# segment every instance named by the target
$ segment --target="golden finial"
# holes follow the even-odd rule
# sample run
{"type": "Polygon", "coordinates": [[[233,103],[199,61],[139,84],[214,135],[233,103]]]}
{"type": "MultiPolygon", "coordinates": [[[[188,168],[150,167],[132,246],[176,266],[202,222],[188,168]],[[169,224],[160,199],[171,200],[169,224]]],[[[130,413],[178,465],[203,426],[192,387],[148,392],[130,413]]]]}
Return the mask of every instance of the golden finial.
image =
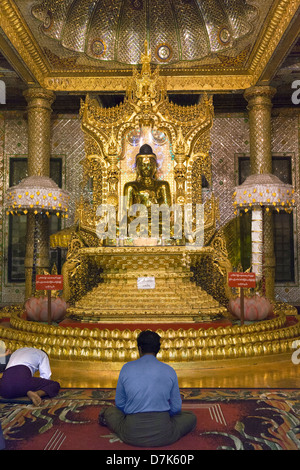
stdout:
{"type": "Polygon", "coordinates": [[[107,148],[107,152],[109,155],[113,155],[117,154],[117,143],[115,134],[114,130],[114,126],[112,126],[111,130],[111,134],[109,138],[107,148]]]}
{"type": "Polygon", "coordinates": [[[145,40],[144,45],[144,53],[141,57],[143,63],[143,58],[148,59],[150,59],[150,51],[148,49],[148,42],[149,41],[145,40]]]}
{"type": "Polygon", "coordinates": [[[141,58],[142,68],[141,74],[142,76],[148,74],[146,75],[151,75],[150,63],[151,59],[150,51],[148,49],[148,44],[147,40],[145,40],[144,45],[144,53],[141,54],[141,58]]]}

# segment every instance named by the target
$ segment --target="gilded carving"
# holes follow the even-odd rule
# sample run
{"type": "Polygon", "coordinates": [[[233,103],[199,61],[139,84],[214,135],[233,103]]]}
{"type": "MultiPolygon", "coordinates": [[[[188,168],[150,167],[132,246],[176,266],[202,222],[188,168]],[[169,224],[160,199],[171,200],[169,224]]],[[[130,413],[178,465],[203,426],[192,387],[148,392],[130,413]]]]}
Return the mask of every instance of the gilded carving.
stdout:
{"type": "MultiPolygon", "coordinates": [[[[204,95],[195,106],[186,107],[173,104],[167,96],[164,77],[160,76],[158,67],[153,71],[150,65],[150,56],[146,43],[140,73],[136,69],[128,83],[125,99],[121,104],[112,108],[103,108],[89,95],[81,105],[80,116],[86,139],[86,157],[82,162],[84,170],[83,185],[92,179],[92,203],[82,198],[77,205],[75,221],[79,231],[75,236],[79,236],[84,244],[78,249],[70,244],[67,263],[63,270],[68,277],[68,287],[73,284],[77,290],[75,296],[69,291],[68,296],[73,302],[69,310],[71,316],[89,321],[129,319],[130,313],[136,318],[142,317],[155,318],[163,309],[157,305],[164,301],[166,284],[172,289],[173,305],[164,307],[164,316],[174,315],[184,321],[188,318],[227,315],[225,304],[230,293],[226,289],[227,272],[231,268],[221,234],[214,240],[218,215],[218,204],[213,195],[205,202],[204,211],[205,245],[214,244],[187,254],[185,247],[176,246],[174,241],[165,242],[168,246],[134,248],[117,246],[111,253],[109,247],[102,248],[102,240],[97,239],[96,229],[99,218],[96,213],[98,203],[108,203],[118,207],[120,197],[127,185],[121,186],[121,166],[127,157],[124,143],[138,136],[147,137],[152,133],[158,145],[168,139],[170,145],[166,148],[163,158],[170,161],[170,147],[174,154],[174,186],[171,191],[170,200],[182,206],[186,203],[192,203],[195,229],[195,206],[202,203],[202,174],[211,184],[211,165],[209,153],[210,140],[209,136],[214,114],[212,97],[204,95]],[[154,274],[157,284],[154,297],[149,294],[147,300],[140,298],[144,309],[140,311],[137,304],[134,308],[127,305],[133,298],[136,305],[136,286],[130,287],[132,282],[145,272],[154,274]],[[194,294],[197,298],[196,303],[183,306],[185,295],[177,297],[180,290],[192,289],[190,279],[193,266],[195,277],[194,294]],[[102,270],[91,296],[87,291],[85,295],[87,280],[92,278],[89,270],[93,266],[102,270]],[[197,274],[200,261],[202,271],[205,266],[212,287],[210,296],[201,286],[208,288],[197,274]],[[102,296],[110,299],[105,309],[102,305],[102,296]],[[124,292],[125,297],[119,300],[119,292],[124,292]],[[103,294],[108,285],[110,294],[103,294]],[[221,303],[215,299],[221,298],[221,303]]],[[[105,243],[116,245],[117,241],[112,240],[105,243]]]]}
{"type": "MultiPolygon", "coordinates": [[[[204,94],[197,105],[188,107],[180,106],[171,102],[168,98],[166,91],[165,79],[159,75],[159,67],[152,71],[150,65],[151,57],[145,43],[145,51],[142,57],[142,69],[140,73],[135,69],[132,78],[128,82],[126,96],[123,103],[112,108],[103,108],[94,100],[87,96],[85,103],[82,102],[80,114],[82,119],[82,128],[89,139],[93,138],[99,147],[99,153],[107,163],[108,178],[107,180],[109,188],[106,201],[117,205],[119,190],[120,162],[124,157],[123,142],[129,132],[149,128],[165,134],[169,139],[174,152],[175,165],[174,174],[176,185],[175,202],[182,204],[192,199],[191,192],[200,189],[186,184],[187,178],[187,160],[193,158],[194,152],[203,144],[206,151],[209,141],[206,137],[213,123],[213,109],[212,98],[204,94]]],[[[210,165],[208,157],[203,160],[203,171],[206,177],[210,175],[210,165]]]]}

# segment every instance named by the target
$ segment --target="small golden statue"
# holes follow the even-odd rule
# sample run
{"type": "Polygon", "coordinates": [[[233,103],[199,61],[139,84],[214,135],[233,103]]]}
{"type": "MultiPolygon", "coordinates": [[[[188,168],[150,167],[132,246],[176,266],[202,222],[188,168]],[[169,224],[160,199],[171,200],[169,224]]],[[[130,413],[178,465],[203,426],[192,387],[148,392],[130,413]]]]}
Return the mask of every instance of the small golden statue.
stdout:
{"type": "Polygon", "coordinates": [[[137,178],[135,181],[126,183],[124,187],[124,195],[127,199],[127,210],[134,204],[142,204],[149,208],[150,208],[151,204],[164,204],[171,205],[171,194],[169,184],[167,181],[158,180],[156,177],[157,165],[157,159],[155,154],[154,154],[150,145],[144,144],[140,149],[139,153],[136,156],[136,166],[137,178]]]}
{"type": "MultiPolygon", "coordinates": [[[[136,167],[137,179],[134,181],[126,183],[124,187],[124,195],[126,199],[126,209],[128,213],[128,222],[130,223],[134,218],[130,213],[131,208],[138,204],[143,206],[147,212],[146,218],[144,226],[140,226],[139,231],[144,233],[144,237],[153,236],[152,225],[152,210],[155,205],[160,206],[164,205],[169,208],[171,205],[171,195],[169,183],[166,181],[156,179],[157,163],[157,159],[150,145],[145,144],[141,146],[139,153],[136,156],[136,167]]],[[[155,235],[160,237],[162,234],[162,224],[161,217],[160,215],[158,231],[155,235]]]]}

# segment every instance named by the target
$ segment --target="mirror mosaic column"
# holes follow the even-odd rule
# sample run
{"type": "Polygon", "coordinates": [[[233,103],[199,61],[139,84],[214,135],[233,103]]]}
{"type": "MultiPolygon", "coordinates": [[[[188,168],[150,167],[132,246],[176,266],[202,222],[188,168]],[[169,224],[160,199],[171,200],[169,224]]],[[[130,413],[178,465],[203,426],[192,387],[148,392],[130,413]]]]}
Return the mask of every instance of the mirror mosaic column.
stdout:
{"type": "MultiPolygon", "coordinates": [[[[271,119],[272,99],[276,92],[275,88],[267,86],[254,86],[245,90],[244,97],[248,101],[248,105],[250,132],[250,166],[251,174],[259,174],[272,173],[271,133],[271,119]]],[[[274,299],[275,271],[275,259],[273,233],[274,231],[272,213],[263,212],[263,221],[262,246],[263,252],[261,256],[263,259],[263,271],[265,282],[265,294],[269,299],[274,299]]]]}
{"type": "MultiPolygon", "coordinates": [[[[31,88],[23,92],[27,102],[28,122],[28,176],[50,176],[50,156],[51,114],[52,110],[51,106],[55,98],[54,92],[40,88],[31,88]]],[[[36,273],[41,273],[45,270],[49,270],[49,221],[46,215],[38,213],[28,212],[27,217],[26,251],[25,262],[25,299],[29,298],[32,294],[32,285],[33,267],[36,266],[36,273]]]]}

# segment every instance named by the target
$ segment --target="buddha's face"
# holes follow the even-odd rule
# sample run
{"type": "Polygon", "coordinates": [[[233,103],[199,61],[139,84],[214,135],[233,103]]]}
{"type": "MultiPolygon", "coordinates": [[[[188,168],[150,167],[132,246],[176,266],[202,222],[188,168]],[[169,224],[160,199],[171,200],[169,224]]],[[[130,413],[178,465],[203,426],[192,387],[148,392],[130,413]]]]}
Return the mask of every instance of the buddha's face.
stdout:
{"type": "Polygon", "coordinates": [[[139,157],[137,160],[137,169],[139,174],[144,178],[149,177],[153,177],[156,171],[156,163],[154,158],[145,156],[146,157],[139,157]]]}

